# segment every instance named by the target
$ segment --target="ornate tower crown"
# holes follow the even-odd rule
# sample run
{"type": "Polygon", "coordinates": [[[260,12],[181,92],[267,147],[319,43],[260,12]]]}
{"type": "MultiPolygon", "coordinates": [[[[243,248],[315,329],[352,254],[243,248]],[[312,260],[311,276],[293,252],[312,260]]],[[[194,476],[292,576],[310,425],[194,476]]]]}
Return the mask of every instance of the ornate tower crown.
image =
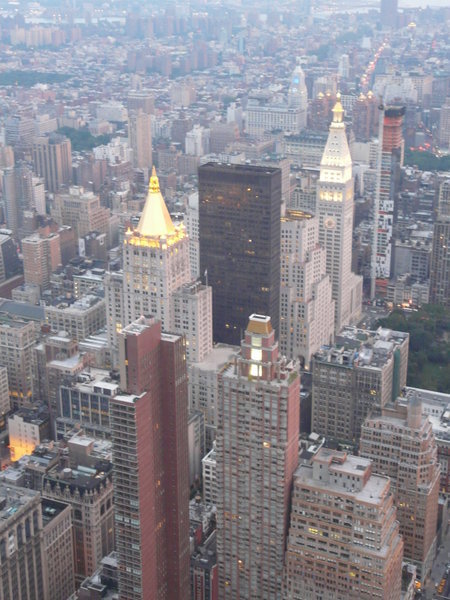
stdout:
{"type": "Polygon", "coordinates": [[[141,236],[152,237],[167,237],[175,234],[176,230],[160,190],[158,177],[154,166],[150,180],[147,197],[143,211],[138,225],[136,230],[141,236]]]}
{"type": "Polygon", "coordinates": [[[332,108],[333,116],[333,122],[336,123],[343,123],[344,111],[341,101],[341,95],[339,91],[336,96],[336,103],[333,109],[332,108]]]}

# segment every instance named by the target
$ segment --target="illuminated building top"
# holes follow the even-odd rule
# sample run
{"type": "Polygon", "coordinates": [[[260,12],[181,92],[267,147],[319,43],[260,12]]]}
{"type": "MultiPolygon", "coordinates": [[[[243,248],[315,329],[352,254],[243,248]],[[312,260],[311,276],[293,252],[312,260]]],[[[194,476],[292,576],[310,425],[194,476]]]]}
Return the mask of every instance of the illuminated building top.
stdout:
{"type": "Polygon", "coordinates": [[[352,178],[352,161],[345,131],[345,124],[343,120],[344,114],[340,93],[338,93],[336,103],[333,109],[333,120],[330,125],[329,134],[320,167],[320,181],[326,183],[344,183],[348,181],[352,178]]]}
{"type": "Polygon", "coordinates": [[[186,236],[184,224],[175,225],[172,220],[160,190],[158,177],[154,166],[149,185],[147,197],[141,217],[137,227],[134,231],[128,230],[125,243],[138,246],[159,246],[161,242],[165,242],[169,246],[186,236]]]}

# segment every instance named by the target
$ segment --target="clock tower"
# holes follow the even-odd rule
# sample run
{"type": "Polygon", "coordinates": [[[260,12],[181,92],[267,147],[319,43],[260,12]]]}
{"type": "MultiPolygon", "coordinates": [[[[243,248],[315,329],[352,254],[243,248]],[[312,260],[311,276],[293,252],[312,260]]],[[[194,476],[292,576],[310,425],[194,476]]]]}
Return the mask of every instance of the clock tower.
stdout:
{"type": "Polygon", "coordinates": [[[318,185],[317,212],[319,219],[319,242],[326,251],[326,269],[332,284],[332,296],[335,301],[335,332],[337,333],[346,325],[356,322],[360,316],[362,297],[362,278],[351,271],[352,255],[353,218],[354,204],[353,198],[354,184],[352,173],[352,162],[343,120],[344,112],[338,92],[336,105],[333,109],[333,120],[330,126],[328,138],[320,166],[320,176],[318,185]]]}

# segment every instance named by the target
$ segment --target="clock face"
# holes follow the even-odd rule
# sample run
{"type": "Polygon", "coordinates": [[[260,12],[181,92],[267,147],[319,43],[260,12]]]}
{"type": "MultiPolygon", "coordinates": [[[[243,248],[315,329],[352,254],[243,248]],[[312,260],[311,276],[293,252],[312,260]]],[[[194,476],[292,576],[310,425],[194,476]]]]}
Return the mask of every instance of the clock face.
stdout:
{"type": "Polygon", "coordinates": [[[336,225],[336,222],[334,218],[329,216],[324,218],[324,227],[327,229],[334,229],[336,225]]]}

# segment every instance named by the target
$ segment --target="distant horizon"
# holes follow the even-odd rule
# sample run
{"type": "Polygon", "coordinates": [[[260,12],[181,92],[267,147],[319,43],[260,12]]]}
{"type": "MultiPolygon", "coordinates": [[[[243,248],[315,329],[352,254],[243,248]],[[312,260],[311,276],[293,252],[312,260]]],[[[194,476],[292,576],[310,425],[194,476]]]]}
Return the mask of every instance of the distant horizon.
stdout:
{"type": "Polygon", "coordinates": [[[426,8],[427,6],[434,7],[443,7],[448,6],[448,0],[399,0],[399,8],[421,8],[419,7],[426,8]]]}

